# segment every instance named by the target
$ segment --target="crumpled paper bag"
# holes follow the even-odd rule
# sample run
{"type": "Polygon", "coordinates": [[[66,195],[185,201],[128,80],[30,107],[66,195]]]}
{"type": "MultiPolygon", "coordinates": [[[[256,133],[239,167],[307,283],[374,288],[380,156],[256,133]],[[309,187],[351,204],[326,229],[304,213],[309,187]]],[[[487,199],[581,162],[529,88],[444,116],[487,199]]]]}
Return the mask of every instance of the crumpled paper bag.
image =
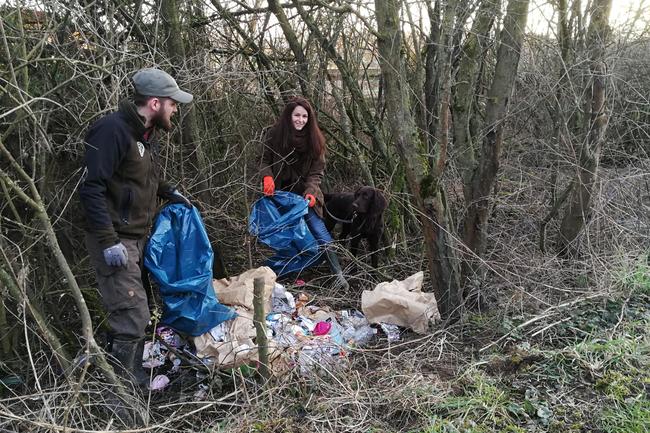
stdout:
{"type": "Polygon", "coordinates": [[[440,320],[440,316],[434,294],[421,292],[424,274],[420,271],[402,281],[394,280],[390,282],[379,283],[372,291],[365,290],[362,294],[362,311],[369,322],[377,324],[382,322],[394,324],[412,329],[416,333],[423,334],[427,333],[429,328],[429,322],[440,320]]]}
{"type": "Polygon", "coordinates": [[[254,307],[253,305],[254,289],[254,279],[257,277],[264,277],[265,284],[264,288],[265,310],[267,313],[271,311],[272,305],[272,294],[277,276],[270,267],[263,266],[258,268],[249,270],[235,277],[213,280],[213,287],[220,303],[232,306],[242,306],[247,308],[252,311],[254,307]]]}
{"type": "MultiPolygon", "coordinates": [[[[221,324],[212,330],[193,339],[196,350],[196,356],[202,359],[210,358],[217,367],[224,368],[232,368],[247,364],[252,364],[258,362],[258,348],[255,342],[256,334],[253,318],[253,312],[238,305],[235,309],[237,317],[221,324]]],[[[284,349],[278,346],[274,340],[269,339],[269,367],[273,374],[278,375],[286,371],[291,367],[284,349]]]]}
{"type": "Polygon", "coordinates": [[[253,341],[256,335],[252,312],[240,307],[236,307],[237,317],[222,324],[224,328],[223,341],[216,341],[211,331],[194,338],[197,356],[200,358],[213,358],[215,364],[224,367],[233,367],[251,361],[257,360],[257,347],[253,341]]]}

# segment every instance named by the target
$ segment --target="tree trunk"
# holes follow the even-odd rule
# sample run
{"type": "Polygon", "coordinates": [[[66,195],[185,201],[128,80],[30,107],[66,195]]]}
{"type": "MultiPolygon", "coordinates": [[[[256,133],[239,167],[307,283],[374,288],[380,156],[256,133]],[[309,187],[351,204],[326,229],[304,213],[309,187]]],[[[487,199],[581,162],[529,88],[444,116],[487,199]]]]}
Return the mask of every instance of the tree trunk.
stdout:
{"type": "Polygon", "coordinates": [[[427,45],[425,57],[425,72],[424,93],[426,110],[427,142],[427,149],[429,149],[429,154],[432,154],[431,149],[433,149],[436,135],[439,105],[438,96],[438,86],[436,68],[437,59],[439,50],[440,34],[440,0],[436,0],[433,9],[427,2],[431,30],[427,41],[427,45]]]}
{"type": "MultiPolygon", "coordinates": [[[[349,67],[336,50],[335,46],[332,41],[328,40],[315,22],[300,3],[294,0],[293,3],[308,28],[332,62],[334,62],[341,76],[342,81],[345,85],[359,108],[367,130],[385,161],[387,167],[387,171],[392,171],[392,165],[389,159],[389,155],[386,144],[379,131],[376,120],[373,115],[366,102],[361,88],[351,72],[349,67]]],[[[351,119],[355,116],[350,115],[351,119]]]]}
{"type": "MultiPolygon", "coordinates": [[[[210,197],[210,191],[208,180],[212,178],[209,174],[209,164],[198,137],[198,128],[195,111],[193,105],[180,108],[184,112],[182,117],[181,134],[181,143],[180,147],[183,160],[191,161],[194,169],[192,174],[198,174],[196,184],[185,186],[190,187],[197,193],[203,202],[208,202],[210,197]]],[[[173,75],[178,79],[180,74],[186,73],[184,39],[179,16],[177,0],[161,0],[161,11],[167,50],[172,66],[173,75]]]]}
{"type": "Polygon", "coordinates": [[[457,0],[448,0],[444,11],[442,24],[443,46],[439,51],[437,72],[439,87],[439,117],[436,140],[438,142],[430,149],[430,153],[433,157],[430,167],[434,168],[434,176],[440,177],[442,171],[446,160],[449,130],[449,110],[450,104],[451,82],[452,55],[453,49],[454,17],[456,16],[457,0]]]}
{"type": "Polygon", "coordinates": [[[309,77],[307,61],[302,47],[285,13],[278,0],[269,0],[268,2],[269,8],[278,21],[289,46],[294,55],[298,71],[298,76],[300,83],[301,92],[306,98],[311,99],[311,93],[309,90],[309,77]]]}
{"type": "MultiPolygon", "coordinates": [[[[4,171],[0,169],[0,176],[9,188],[34,211],[41,226],[50,251],[62,273],[77,307],[81,322],[82,337],[85,341],[84,354],[89,358],[94,357],[98,366],[106,374],[108,382],[115,385],[120,385],[119,380],[105,358],[101,349],[94,338],[92,322],[85,300],[74,276],[59,246],[49,215],[34,182],[20,166],[6,148],[0,140],[0,152],[18,175],[27,186],[31,197],[26,194],[4,171]]],[[[65,353],[57,352],[61,344],[54,340],[53,347],[64,367],[69,365],[65,359],[65,353]]],[[[68,375],[73,371],[66,371],[68,375]]]]}
{"type": "MultiPolygon", "coordinates": [[[[472,174],[471,183],[467,186],[471,189],[465,193],[465,197],[470,199],[466,203],[468,208],[463,225],[463,239],[466,245],[472,253],[481,257],[485,251],[487,230],[487,222],[489,214],[489,197],[495,184],[502,144],[504,122],[507,112],[508,104],[515,82],[526,23],[529,0],[509,0],[503,28],[501,32],[493,81],[488,93],[485,124],[480,157],[472,174]]],[[[476,270],[476,266],[469,266],[464,269],[465,276],[476,270]]]]}
{"type": "Polygon", "coordinates": [[[574,254],[577,250],[575,240],[583,229],[590,217],[592,208],[592,191],[597,175],[601,149],[607,124],[606,103],[606,79],[605,48],[609,33],[608,19],[612,4],[612,0],[595,0],[592,5],[591,18],[587,38],[590,51],[590,82],[586,93],[588,100],[589,112],[586,138],[580,148],[579,159],[574,180],[575,184],[571,197],[566,207],[560,230],[558,249],[561,254],[574,254]]]}
{"type": "Polygon", "coordinates": [[[361,172],[363,178],[367,185],[375,187],[374,178],[367,160],[366,156],[353,133],[350,126],[350,121],[341,95],[339,89],[334,81],[328,73],[327,77],[331,85],[332,98],[333,98],[340,116],[340,127],[348,146],[351,148],[351,151],[358,159],[357,163],[361,172]]]}
{"type": "Polygon", "coordinates": [[[447,237],[446,212],[444,197],[439,186],[439,173],[427,173],[426,163],[421,160],[419,153],[420,145],[416,126],[409,107],[410,92],[402,79],[404,72],[404,66],[400,54],[402,46],[399,19],[400,0],[375,0],[375,4],[379,37],[378,46],[380,65],[384,84],[387,120],[405,171],[408,184],[421,217],[432,286],[442,315],[447,318],[454,313],[460,305],[461,301],[454,254],[451,245],[451,239],[447,237]]]}
{"type": "MultiPolygon", "coordinates": [[[[470,122],[473,116],[479,116],[472,111],[474,96],[481,60],[485,47],[485,41],[500,7],[500,0],[482,0],[470,31],[463,46],[460,63],[457,71],[452,103],[454,146],[459,156],[458,161],[465,192],[470,192],[472,175],[476,165],[476,144],[470,130],[470,122]]],[[[471,197],[465,197],[466,201],[470,201],[471,197]]]]}

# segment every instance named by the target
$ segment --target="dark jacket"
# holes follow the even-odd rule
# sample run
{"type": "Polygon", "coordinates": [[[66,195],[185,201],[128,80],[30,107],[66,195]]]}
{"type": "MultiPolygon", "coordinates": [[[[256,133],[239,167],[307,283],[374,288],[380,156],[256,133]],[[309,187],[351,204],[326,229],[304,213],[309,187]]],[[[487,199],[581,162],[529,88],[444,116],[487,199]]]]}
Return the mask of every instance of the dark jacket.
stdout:
{"type": "Polygon", "coordinates": [[[171,193],[174,187],[160,179],[161,169],[157,141],[152,130],[148,140],[143,139],[145,132],[144,119],[138,115],[134,104],[124,100],[120,105],[119,110],[100,119],[91,126],[85,138],[86,149],[85,162],[87,171],[80,187],[80,197],[86,220],[86,230],[94,234],[103,248],[107,248],[120,242],[120,237],[136,239],[149,233],[157,205],[156,195],[163,197],[171,193]]]}
{"type": "Polygon", "coordinates": [[[324,155],[317,159],[310,152],[300,153],[290,146],[284,149],[278,145],[274,145],[271,139],[271,127],[265,133],[264,146],[262,154],[260,173],[262,177],[269,176],[274,178],[276,189],[293,192],[299,195],[312,194],[317,199],[313,209],[323,219],[323,208],[324,198],[320,186],[325,168],[325,160],[324,155]]]}

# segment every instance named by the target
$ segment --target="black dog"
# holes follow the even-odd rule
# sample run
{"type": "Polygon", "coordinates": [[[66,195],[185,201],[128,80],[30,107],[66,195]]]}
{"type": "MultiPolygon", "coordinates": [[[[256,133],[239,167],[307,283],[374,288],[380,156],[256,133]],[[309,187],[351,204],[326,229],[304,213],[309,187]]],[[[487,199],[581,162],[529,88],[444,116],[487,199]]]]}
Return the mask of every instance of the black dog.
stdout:
{"type": "Polygon", "coordinates": [[[368,241],[372,266],[378,268],[378,259],[377,252],[384,228],[383,214],[388,204],[381,191],[373,187],[363,186],[354,193],[345,193],[325,194],[325,210],[324,214],[326,227],[330,233],[337,223],[343,224],[340,239],[351,238],[350,250],[353,255],[357,255],[361,238],[366,238],[368,241]]]}

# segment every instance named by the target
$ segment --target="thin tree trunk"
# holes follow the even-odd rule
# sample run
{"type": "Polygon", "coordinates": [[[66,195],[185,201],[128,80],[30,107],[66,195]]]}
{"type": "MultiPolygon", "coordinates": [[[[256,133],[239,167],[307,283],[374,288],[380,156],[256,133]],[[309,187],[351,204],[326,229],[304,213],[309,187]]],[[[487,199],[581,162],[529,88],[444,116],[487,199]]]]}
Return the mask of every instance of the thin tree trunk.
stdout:
{"type": "MultiPolygon", "coordinates": [[[[452,104],[453,120],[454,147],[459,155],[458,160],[465,191],[470,193],[472,173],[476,166],[476,144],[470,130],[470,120],[479,114],[473,112],[472,108],[481,59],[485,46],[485,41],[500,7],[500,0],[482,0],[470,31],[463,46],[460,63],[457,71],[452,104]]],[[[465,197],[468,202],[471,197],[465,197]]]]}
{"type": "Polygon", "coordinates": [[[592,7],[591,19],[587,36],[590,52],[590,84],[587,90],[589,111],[589,121],[586,138],[580,148],[580,153],[575,180],[575,185],[570,200],[565,208],[564,216],[561,224],[558,249],[561,254],[573,254],[578,250],[574,242],[583,229],[590,217],[592,209],[592,191],[596,180],[601,150],[608,119],[606,112],[606,79],[605,48],[609,33],[608,19],[612,4],[612,0],[594,0],[592,7]]]}
{"type": "MultiPolygon", "coordinates": [[[[488,92],[485,125],[480,157],[473,173],[469,191],[464,194],[470,199],[467,203],[468,208],[463,226],[463,240],[471,252],[481,257],[485,251],[489,210],[489,198],[495,185],[502,145],[504,124],[507,113],[508,104],[515,82],[526,23],[529,0],[510,0],[508,6],[503,28],[501,33],[493,82],[488,92]]],[[[466,267],[464,271],[466,277],[477,267],[466,267]]]]}
{"type": "Polygon", "coordinates": [[[387,171],[391,172],[392,164],[389,159],[389,155],[386,144],[379,131],[376,120],[372,114],[366,102],[362,91],[357,81],[354,77],[345,61],[336,50],[334,44],[325,37],[320,29],[301,4],[294,0],[293,3],[300,15],[312,34],[317,40],[330,59],[335,63],[340,74],[343,82],[360,110],[365,126],[382,156],[385,158],[385,162],[387,166],[387,171]]]}
{"type": "Polygon", "coordinates": [[[301,92],[306,98],[311,99],[311,93],[309,87],[309,74],[307,61],[302,47],[293,29],[290,24],[286,15],[278,0],[268,0],[269,8],[278,21],[289,46],[293,53],[298,70],[298,76],[300,83],[301,92]]]}
{"type": "Polygon", "coordinates": [[[430,34],[428,38],[425,57],[425,73],[424,92],[426,112],[427,144],[428,153],[433,154],[432,150],[435,145],[435,141],[438,118],[439,105],[438,94],[438,86],[436,68],[437,59],[439,51],[440,33],[440,8],[440,0],[436,0],[432,9],[429,1],[427,4],[430,23],[430,34]]]}
{"type": "Polygon", "coordinates": [[[254,280],[254,297],[253,301],[254,307],[254,326],[256,330],[256,342],[258,350],[259,372],[265,382],[269,380],[270,376],[269,357],[266,322],[266,315],[264,303],[264,289],[265,281],[263,277],[256,277],[254,280]]]}
{"type": "MultiPolygon", "coordinates": [[[[193,174],[198,174],[198,181],[192,186],[203,202],[209,202],[210,196],[209,178],[213,177],[209,175],[209,165],[198,136],[198,126],[196,118],[196,113],[193,104],[182,108],[183,113],[181,129],[181,153],[190,153],[183,156],[183,160],[191,160],[194,166],[193,174]]],[[[172,66],[172,70],[177,79],[179,74],[186,70],[185,66],[186,60],[183,33],[179,18],[178,5],[176,0],[161,0],[161,11],[167,50],[172,66]]]]}
{"type": "Polygon", "coordinates": [[[454,17],[456,16],[457,0],[448,0],[444,11],[442,25],[443,43],[442,47],[438,50],[438,81],[440,86],[439,91],[439,120],[437,129],[436,144],[430,151],[433,158],[431,165],[434,169],[435,176],[440,177],[442,171],[446,160],[449,131],[449,114],[451,86],[451,74],[453,45],[452,41],[453,37],[454,17]]]}
{"type": "MultiPolygon", "coordinates": [[[[59,246],[57,238],[44,204],[33,180],[25,172],[7,149],[2,141],[0,141],[0,152],[6,160],[26,185],[32,197],[30,197],[0,168],[0,177],[11,190],[34,211],[37,219],[40,223],[51,252],[66,282],[77,308],[81,323],[82,336],[85,342],[84,354],[87,359],[94,359],[97,365],[104,373],[109,383],[118,387],[118,391],[123,388],[120,383],[112,368],[108,363],[101,349],[94,338],[92,322],[85,300],[73,274],[59,246]]],[[[53,350],[62,347],[55,340],[53,350]]],[[[124,395],[125,402],[131,400],[128,396],[124,395]]],[[[66,374],[73,374],[71,370],[67,369],[66,374]]]]}
{"type": "Polygon", "coordinates": [[[431,281],[441,314],[448,318],[460,305],[461,301],[454,255],[451,245],[451,239],[447,238],[446,213],[444,198],[440,190],[438,173],[430,173],[425,177],[426,167],[419,154],[420,145],[417,130],[409,106],[410,95],[403,79],[404,67],[400,54],[401,50],[401,33],[399,27],[399,12],[401,0],[376,0],[375,4],[379,34],[378,41],[379,60],[384,82],[387,120],[405,171],[408,184],[421,217],[431,281]]]}
{"type": "MultiPolygon", "coordinates": [[[[413,53],[413,64],[410,82],[410,86],[413,90],[412,95],[412,104],[414,112],[414,116],[417,127],[420,132],[420,141],[427,143],[427,137],[428,129],[427,125],[426,106],[424,88],[425,90],[425,57],[420,46],[422,35],[418,30],[423,27],[416,25],[411,8],[407,7],[405,10],[408,20],[409,26],[409,33],[403,31],[403,39],[406,41],[409,34],[412,46],[411,50],[413,53]]],[[[422,19],[422,9],[419,10],[420,20],[422,19]]]]}
{"type": "Polygon", "coordinates": [[[572,105],[566,103],[565,95],[571,91],[569,84],[569,53],[571,41],[571,37],[569,29],[567,0],[558,0],[557,4],[558,20],[558,43],[560,50],[560,57],[561,61],[558,84],[555,99],[555,107],[551,111],[551,115],[554,125],[554,135],[555,139],[553,142],[556,148],[555,155],[553,161],[554,170],[551,176],[550,182],[550,202],[552,208],[556,203],[557,185],[560,166],[560,156],[562,153],[562,147],[569,142],[567,119],[565,113],[568,107],[572,105]]]}
{"type": "Polygon", "coordinates": [[[327,75],[328,79],[332,87],[332,96],[334,100],[341,119],[339,123],[347,144],[353,153],[358,159],[357,163],[361,171],[363,178],[367,185],[375,186],[374,179],[366,158],[365,154],[362,150],[356,138],[353,134],[350,125],[350,121],[340,92],[334,81],[328,73],[327,75]]]}
{"type": "MultiPolygon", "coordinates": [[[[25,302],[26,308],[36,323],[41,334],[52,349],[54,355],[58,363],[64,371],[69,369],[72,359],[54,331],[50,327],[42,312],[32,303],[24,290],[21,290],[13,279],[5,269],[0,268],[0,285],[6,287],[11,295],[17,303],[25,302]]],[[[2,351],[8,355],[10,348],[10,340],[3,338],[0,341],[2,344],[2,351]]],[[[6,325],[2,329],[8,329],[6,326],[7,322],[4,313],[4,305],[0,305],[0,310],[3,314],[0,314],[0,324],[6,325]]]]}

